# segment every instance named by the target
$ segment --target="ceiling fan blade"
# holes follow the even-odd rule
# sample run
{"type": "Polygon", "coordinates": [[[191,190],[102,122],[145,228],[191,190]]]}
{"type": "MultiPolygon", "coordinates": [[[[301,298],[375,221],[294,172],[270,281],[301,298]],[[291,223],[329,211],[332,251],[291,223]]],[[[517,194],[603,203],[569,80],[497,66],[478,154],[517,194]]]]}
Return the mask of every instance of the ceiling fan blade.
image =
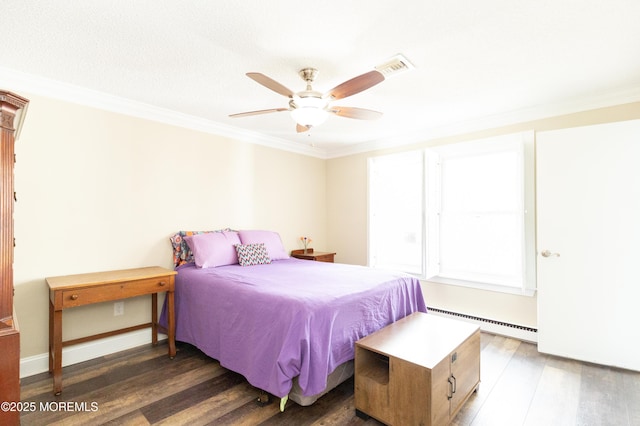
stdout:
{"type": "Polygon", "coordinates": [[[232,114],[228,116],[231,117],[235,118],[248,116],[264,114],[268,113],[285,111],[289,111],[289,108],[272,108],[274,109],[269,109],[252,111],[240,113],[232,114]]]}
{"type": "Polygon", "coordinates": [[[299,133],[305,132],[309,130],[311,127],[312,126],[308,126],[297,124],[296,125],[296,131],[299,133]]]}
{"type": "Polygon", "coordinates": [[[246,74],[247,76],[260,84],[282,95],[292,98],[295,93],[283,85],[263,74],[254,72],[250,72],[246,74]]]}
{"type": "Polygon", "coordinates": [[[374,70],[353,78],[337,86],[328,92],[324,97],[330,97],[334,100],[345,98],[365,90],[385,80],[384,75],[378,71],[374,70]]]}
{"type": "Polygon", "coordinates": [[[333,106],[327,111],[329,112],[342,117],[349,118],[368,120],[374,120],[379,118],[384,114],[381,112],[367,109],[352,107],[333,106]]]}

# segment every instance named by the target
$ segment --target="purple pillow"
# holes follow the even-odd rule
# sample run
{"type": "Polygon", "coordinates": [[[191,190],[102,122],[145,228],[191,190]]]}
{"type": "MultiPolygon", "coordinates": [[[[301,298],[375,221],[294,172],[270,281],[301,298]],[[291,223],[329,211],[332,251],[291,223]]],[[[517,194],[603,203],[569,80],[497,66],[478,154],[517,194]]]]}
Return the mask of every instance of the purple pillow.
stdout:
{"type": "Polygon", "coordinates": [[[241,243],[237,232],[233,231],[224,231],[222,232],[215,232],[192,235],[184,237],[193,254],[196,266],[200,268],[206,268],[235,264],[239,263],[236,250],[234,246],[241,243]]]}
{"type": "Polygon", "coordinates": [[[240,230],[238,233],[242,244],[253,244],[264,243],[271,260],[287,259],[290,257],[285,250],[280,236],[277,232],[261,230],[240,230]]]}

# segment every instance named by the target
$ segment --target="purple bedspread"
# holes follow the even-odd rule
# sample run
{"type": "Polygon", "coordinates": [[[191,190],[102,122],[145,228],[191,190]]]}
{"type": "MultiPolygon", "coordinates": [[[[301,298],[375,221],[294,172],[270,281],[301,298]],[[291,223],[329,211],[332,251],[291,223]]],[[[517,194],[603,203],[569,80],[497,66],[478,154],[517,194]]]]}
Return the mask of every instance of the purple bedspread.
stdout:
{"type": "MultiPolygon", "coordinates": [[[[176,326],[176,339],[194,345],[229,369],[241,374],[254,386],[281,398],[288,394],[294,377],[299,376],[298,381],[305,396],[316,395],[325,389],[327,376],[340,364],[354,358],[355,341],[415,311],[427,312],[418,278],[404,274],[360,266],[309,261],[290,258],[266,265],[244,266],[235,265],[200,269],[191,264],[181,266],[178,270],[175,294],[176,326]]],[[[165,309],[160,322],[166,325],[165,309]]]]}

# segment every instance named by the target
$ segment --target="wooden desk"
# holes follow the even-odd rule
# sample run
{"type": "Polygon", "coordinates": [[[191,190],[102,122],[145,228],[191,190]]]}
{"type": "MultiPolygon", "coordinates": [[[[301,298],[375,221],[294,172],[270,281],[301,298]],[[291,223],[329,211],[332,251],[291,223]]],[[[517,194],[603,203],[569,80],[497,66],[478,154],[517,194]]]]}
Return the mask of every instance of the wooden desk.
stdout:
{"type": "Polygon", "coordinates": [[[62,390],[62,347],[68,346],[149,327],[152,327],[152,343],[157,344],[158,323],[157,296],[158,292],[166,292],[167,306],[169,357],[174,358],[176,353],[175,338],[174,290],[175,271],[158,267],[141,268],[45,278],[50,290],[49,321],[49,372],[53,372],[53,382],[54,394],[59,395],[62,390]],[[62,341],[62,310],[90,304],[117,300],[151,294],[152,311],[151,322],[134,326],[67,341],[62,341]]]}
{"type": "Polygon", "coordinates": [[[296,250],[291,250],[291,256],[295,258],[325,262],[333,263],[334,261],[335,252],[314,252],[314,248],[310,248],[306,250],[306,252],[302,249],[296,250]]]}

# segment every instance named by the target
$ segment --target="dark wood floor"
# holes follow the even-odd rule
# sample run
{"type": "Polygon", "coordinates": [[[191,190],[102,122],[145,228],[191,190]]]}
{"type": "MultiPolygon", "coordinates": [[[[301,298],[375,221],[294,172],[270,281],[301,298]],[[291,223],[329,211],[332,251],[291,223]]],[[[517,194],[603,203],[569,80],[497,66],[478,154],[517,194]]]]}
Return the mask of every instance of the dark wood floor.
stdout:
{"type": "MultiPolygon", "coordinates": [[[[301,407],[292,402],[288,403],[284,412],[280,413],[277,401],[260,408],[256,402],[258,391],[247,383],[242,376],[231,372],[189,345],[179,344],[178,356],[173,361],[166,356],[166,345],[147,346],[118,353],[65,368],[63,375],[63,394],[57,397],[52,395],[52,382],[48,373],[22,379],[22,400],[36,407],[36,411],[21,414],[22,425],[96,425],[101,424],[124,425],[207,425],[381,425],[373,419],[365,421],[355,416],[353,401],[353,379],[347,381],[309,407],[301,407]],[[62,411],[66,407],[75,411],[62,411]]],[[[481,385],[454,420],[455,425],[595,425],[640,426],[640,373],[610,368],[539,354],[535,345],[499,336],[482,334],[481,385]]],[[[416,394],[416,404],[420,404],[420,396],[416,394]]]]}

